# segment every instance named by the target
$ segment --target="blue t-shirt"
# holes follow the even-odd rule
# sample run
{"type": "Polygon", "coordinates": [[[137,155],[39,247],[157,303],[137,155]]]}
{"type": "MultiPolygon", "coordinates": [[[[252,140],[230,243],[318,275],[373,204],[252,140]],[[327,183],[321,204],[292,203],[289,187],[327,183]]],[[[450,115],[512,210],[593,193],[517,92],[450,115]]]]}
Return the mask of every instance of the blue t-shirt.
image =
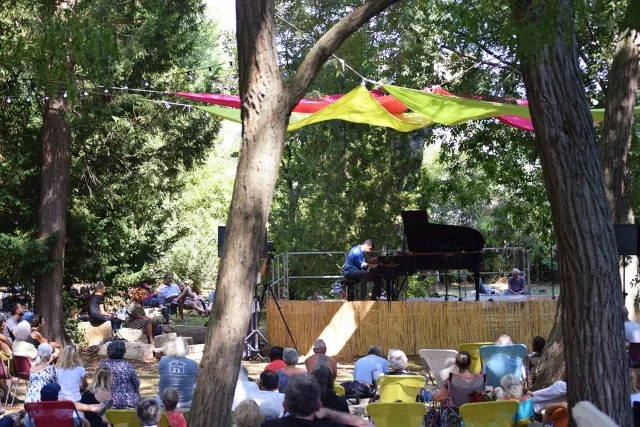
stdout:
{"type": "Polygon", "coordinates": [[[508,279],[508,283],[509,289],[518,292],[523,290],[526,283],[524,277],[520,276],[516,279],[512,276],[511,275],[508,279]]]}
{"type": "Polygon", "coordinates": [[[380,374],[384,373],[385,374],[389,372],[389,365],[387,359],[371,354],[356,361],[354,368],[354,380],[362,382],[366,384],[372,384],[372,372],[376,369],[380,374]]]}
{"type": "Polygon", "coordinates": [[[356,271],[362,271],[366,269],[366,265],[365,267],[361,266],[366,262],[364,257],[364,253],[362,249],[361,245],[356,245],[351,248],[346,258],[346,262],[343,269],[344,273],[344,276],[356,271]]]}
{"type": "Polygon", "coordinates": [[[197,362],[188,358],[163,356],[161,359],[158,367],[159,373],[159,395],[169,386],[178,390],[180,397],[179,408],[190,407],[193,396],[195,383],[199,372],[199,368],[197,362]]]}

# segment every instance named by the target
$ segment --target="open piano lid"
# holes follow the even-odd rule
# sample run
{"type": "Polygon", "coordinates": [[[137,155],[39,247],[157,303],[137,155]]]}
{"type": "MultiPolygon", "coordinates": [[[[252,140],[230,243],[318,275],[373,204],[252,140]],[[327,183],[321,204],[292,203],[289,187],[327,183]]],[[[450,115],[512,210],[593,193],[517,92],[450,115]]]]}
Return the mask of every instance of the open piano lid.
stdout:
{"type": "Polygon", "coordinates": [[[485,240],[482,234],[478,231],[469,227],[429,223],[427,212],[423,210],[418,211],[402,211],[401,214],[404,225],[404,231],[409,252],[416,253],[447,252],[474,252],[481,251],[485,244],[485,240]]]}

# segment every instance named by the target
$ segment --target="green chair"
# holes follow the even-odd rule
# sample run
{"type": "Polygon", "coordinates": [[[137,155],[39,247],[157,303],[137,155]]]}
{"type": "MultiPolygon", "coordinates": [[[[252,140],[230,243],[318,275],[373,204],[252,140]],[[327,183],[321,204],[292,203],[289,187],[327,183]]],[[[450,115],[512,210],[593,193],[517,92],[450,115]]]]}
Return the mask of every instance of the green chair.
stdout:
{"type": "MultiPolygon", "coordinates": [[[[105,415],[110,424],[116,427],[140,427],[140,424],[137,418],[135,409],[127,409],[125,410],[108,410],[105,415]]],[[[158,427],[171,427],[170,423],[165,413],[163,411],[158,427]]]]}
{"type": "Polygon", "coordinates": [[[459,345],[458,349],[458,353],[466,351],[470,354],[471,358],[471,364],[469,369],[470,373],[475,374],[481,373],[482,367],[482,363],[479,351],[480,347],[487,345],[494,345],[494,342],[482,342],[478,343],[464,343],[459,345]]]}
{"type": "Polygon", "coordinates": [[[345,390],[343,386],[336,384],[334,386],[334,390],[338,396],[345,396],[345,390]]]}
{"type": "Polygon", "coordinates": [[[459,414],[463,421],[465,427],[515,427],[516,423],[515,419],[519,405],[517,401],[506,400],[508,401],[504,401],[473,403],[461,405],[459,414]]]}
{"type": "Polygon", "coordinates": [[[376,383],[379,390],[380,400],[381,403],[388,403],[399,402],[411,403],[415,402],[417,396],[426,383],[426,378],[422,376],[412,375],[384,375],[379,377],[376,383]]]}
{"type": "Polygon", "coordinates": [[[367,405],[366,410],[368,416],[371,417],[376,427],[421,427],[425,416],[427,412],[426,406],[422,403],[414,403],[397,402],[395,403],[371,403],[367,405]]]}

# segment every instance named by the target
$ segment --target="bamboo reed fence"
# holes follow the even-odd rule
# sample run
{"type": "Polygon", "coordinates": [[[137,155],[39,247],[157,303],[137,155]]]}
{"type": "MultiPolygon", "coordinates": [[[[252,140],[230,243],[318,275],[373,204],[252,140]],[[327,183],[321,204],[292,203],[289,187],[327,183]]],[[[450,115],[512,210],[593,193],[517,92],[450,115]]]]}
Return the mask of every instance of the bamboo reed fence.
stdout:
{"type": "MultiPolygon", "coordinates": [[[[417,355],[420,349],[457,349],[459,344],[475,342],[491,342],[503,334],[509,335],[515,343],[524,343],[530,348],[532,338],[537,335],[547,337],[553,325],[557,301],[548,299],[532,300],[524,302],[493,301],[483,302],[443,302],[421,301],[376,302],[314,301],[279,301],[283,313],[301,355],[310,354],[315,340],[322,338],[327,344],[329,354],[347,358],[364,356],[369,346],[377,344],[385,351],[391,348],[402,349],[407,355],[417,355]]],[[[267,337],[272,345],[291,347],[292,343],[281,317],[273,301],[269,300],[267,307],[267,337]]]]}

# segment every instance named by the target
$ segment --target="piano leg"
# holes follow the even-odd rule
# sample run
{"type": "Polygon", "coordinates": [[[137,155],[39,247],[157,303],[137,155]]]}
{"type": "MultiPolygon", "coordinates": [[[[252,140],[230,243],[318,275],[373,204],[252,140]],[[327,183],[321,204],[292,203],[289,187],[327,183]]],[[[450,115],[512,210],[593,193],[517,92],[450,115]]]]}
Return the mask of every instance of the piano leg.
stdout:
{"type": "Polygon", "coordinates": [[[478,261],[476,268],[474,272],[474,279],[476,292],[476,296],[475,300],[478,301],[480,300],[480,277],[481,261],[478,261]]]}

